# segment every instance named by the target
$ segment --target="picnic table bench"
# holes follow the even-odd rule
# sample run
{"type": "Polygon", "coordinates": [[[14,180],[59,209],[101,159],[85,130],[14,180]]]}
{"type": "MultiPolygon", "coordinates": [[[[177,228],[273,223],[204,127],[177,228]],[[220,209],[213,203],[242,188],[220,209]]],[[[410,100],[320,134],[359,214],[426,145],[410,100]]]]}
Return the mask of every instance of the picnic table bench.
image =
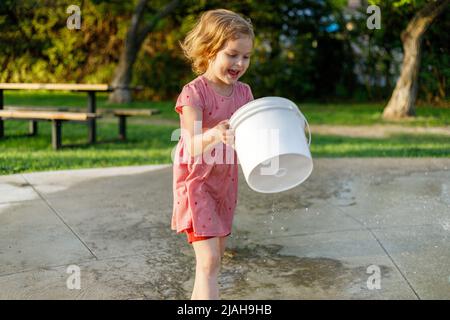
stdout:
{"type": "Polygon", "coordinates": [[[62,122],[70,120],[73,121],[88,121],[93,119],[98,118],[98,115],[90,113],[57,112],[39,111],[24,111],[4,110],[0,110],[0,118],[4,118],[21,119],[31,120],[30,125],[30,135],[37,135],[37,124],[36,120],[52,120],[52,145],[55,150],[62,148],[62,134],[61,132],[62,122]]]}
{"type": "Polygon", "coordinates": [[[95,92],[106,92],[114,90],[114,88],[106,84],[39,84],[35,83],[31,84],[17,83],[0,83],[0,138],[4,136],[4,126],[3,119],[15,119],[30,120],[30,127],[29,131],[31,135],[37,135],[37,120],[44,120],[52,121],[52,146],[56,150],[61,148],[61,129],[63,121],[76,121],[87,122],[88,130],[88,143],[96,143],[96,119],[106,115],[113,115],[119,118],[119,140],[126,140],[126,118],[130,116],[148,116],[158,113],[160,110],[152,109],[104,109],[97,112],[95,92]],[[80,109],[54,108],[36,108],[38,107],[12,108],[4,109],[3,90],[66,90],[78,92],[86,92],[88,95],[88,104],[86,112],[80,112],[80,109]]]}
{"type": "MultiPolygon", "coordinates": [[[[151,116],[160,113],[160,110],[151,108],[149,109],[103,109],[97,109],[96,115],[85,113],[89,117],[93,117],[100,118],[106,116],[114,116],[118,118],[118,140],[126,140],[126,118],[133,116],[151,116]]],[[[70,115],[75,114],[80,115],[80,108],[64,107],[44,107],[22,106],[4,106],[6,111],[12,111],[17,112],[18,115],[25,114],[25,112],[45,112],[50,113],[70,115]]],[[[25,116],[23,118],[30,119],[29,135],[37,135],[37,122],[25,116]]],[[[2,110],[0,110],[0,117],[4,116],[2,110]]],[[[77,119],[72,119],[76,121],[84,121],[77,119]]]]}

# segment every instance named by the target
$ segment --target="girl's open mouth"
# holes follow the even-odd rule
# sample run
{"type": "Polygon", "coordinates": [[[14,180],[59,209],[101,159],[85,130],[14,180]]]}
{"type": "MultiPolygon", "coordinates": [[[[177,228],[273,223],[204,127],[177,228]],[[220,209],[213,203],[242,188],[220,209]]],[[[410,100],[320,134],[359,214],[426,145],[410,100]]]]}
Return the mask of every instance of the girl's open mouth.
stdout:
{"type": "Polygon", "coordinates": [[[232,78],[237,78],[237,76],[238,76],[240,72],[238,71],[233,70],[229,69],[228,72],[232,78]]]}

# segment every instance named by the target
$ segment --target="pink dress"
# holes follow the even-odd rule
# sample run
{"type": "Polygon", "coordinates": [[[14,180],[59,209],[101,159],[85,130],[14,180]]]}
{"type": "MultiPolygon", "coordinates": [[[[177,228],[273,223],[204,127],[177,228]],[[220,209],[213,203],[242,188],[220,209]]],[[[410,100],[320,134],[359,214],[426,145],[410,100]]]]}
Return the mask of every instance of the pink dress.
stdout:
{"type": "MultiPolygon", "coordinates": [[[[204,154],[210,153],[210,160],[206,161],[203,154],[192,158],[185,149],[185,140],[182,133],[175,150],[173,165],[173,211],[171,227],[179,233],[192,228],[195,236],[225,236],[231,233],[232,223],[235,209],[237,204],[238,182],[238,166],[236,153],[233,148],[222,143],[217,144],[215,148],[208,150],[204,154]]],[[[229,119],[234,112],[249,101],[253,100],[253,96],[249,86],[241,82],[235,82],[231,96],[223,96],[215,92],[202,75],[184,86],[176,102],[175,111],[180,114],[180,126],[183,131],[182,114],[182,107],[186,105],[201,108],[203,117],[202,124],[202,130],[204,131],[213,127],[223,120],[229,119]]]]}

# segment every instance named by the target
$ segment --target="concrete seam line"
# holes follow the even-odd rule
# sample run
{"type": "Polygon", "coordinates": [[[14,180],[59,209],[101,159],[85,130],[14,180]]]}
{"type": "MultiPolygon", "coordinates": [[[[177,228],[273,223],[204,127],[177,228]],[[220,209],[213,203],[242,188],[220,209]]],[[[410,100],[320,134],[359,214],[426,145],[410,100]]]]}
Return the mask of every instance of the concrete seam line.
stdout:
{"type": "Polygon", "coordinates": [[[58,212],[42,194],[22,175],[23,179],[28,183],[39,196],[47,205],[50,209],[60,220],[87,249],[96,260],[99,260],[97,256],[94,253],[89,247],[81,238],[68,224],[62,217],[58,212]]]}
{"type": "MultiPolygon", "coordinates": [[[[348,214],[344,211],[338,206],[336,206],[338,210],[339,211],[345,216],[355,221],[359,224],[367,231],[368,231],[378,244],[394,266],[400,274],[414,294],[417,298],[418,300],[422,300],[418,294],[404,274],[401,270],[397,264],[388,252],[384,247],[380,241],[375,235],[371,229],[367,227],[360,221],[354,217],[348,214]]],[[[326,202],[330,205],[331,205],[327,200],[326,202]]]]}

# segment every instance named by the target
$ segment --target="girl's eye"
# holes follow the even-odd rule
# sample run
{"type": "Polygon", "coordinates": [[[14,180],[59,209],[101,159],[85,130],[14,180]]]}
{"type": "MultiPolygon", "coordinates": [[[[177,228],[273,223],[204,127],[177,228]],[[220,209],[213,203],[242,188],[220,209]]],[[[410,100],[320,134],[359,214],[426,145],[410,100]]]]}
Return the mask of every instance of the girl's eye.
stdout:
{"type": "Polygon", "coordinates": [[[228,54],[228,56],[233,57],[233,58],[237,56],[236,54],[228,54]]]}
{"type": "Polygon", "coordinates": [[[250,57],[249,56],[245,56],[244,59],[249,59],[250,57]]]}

